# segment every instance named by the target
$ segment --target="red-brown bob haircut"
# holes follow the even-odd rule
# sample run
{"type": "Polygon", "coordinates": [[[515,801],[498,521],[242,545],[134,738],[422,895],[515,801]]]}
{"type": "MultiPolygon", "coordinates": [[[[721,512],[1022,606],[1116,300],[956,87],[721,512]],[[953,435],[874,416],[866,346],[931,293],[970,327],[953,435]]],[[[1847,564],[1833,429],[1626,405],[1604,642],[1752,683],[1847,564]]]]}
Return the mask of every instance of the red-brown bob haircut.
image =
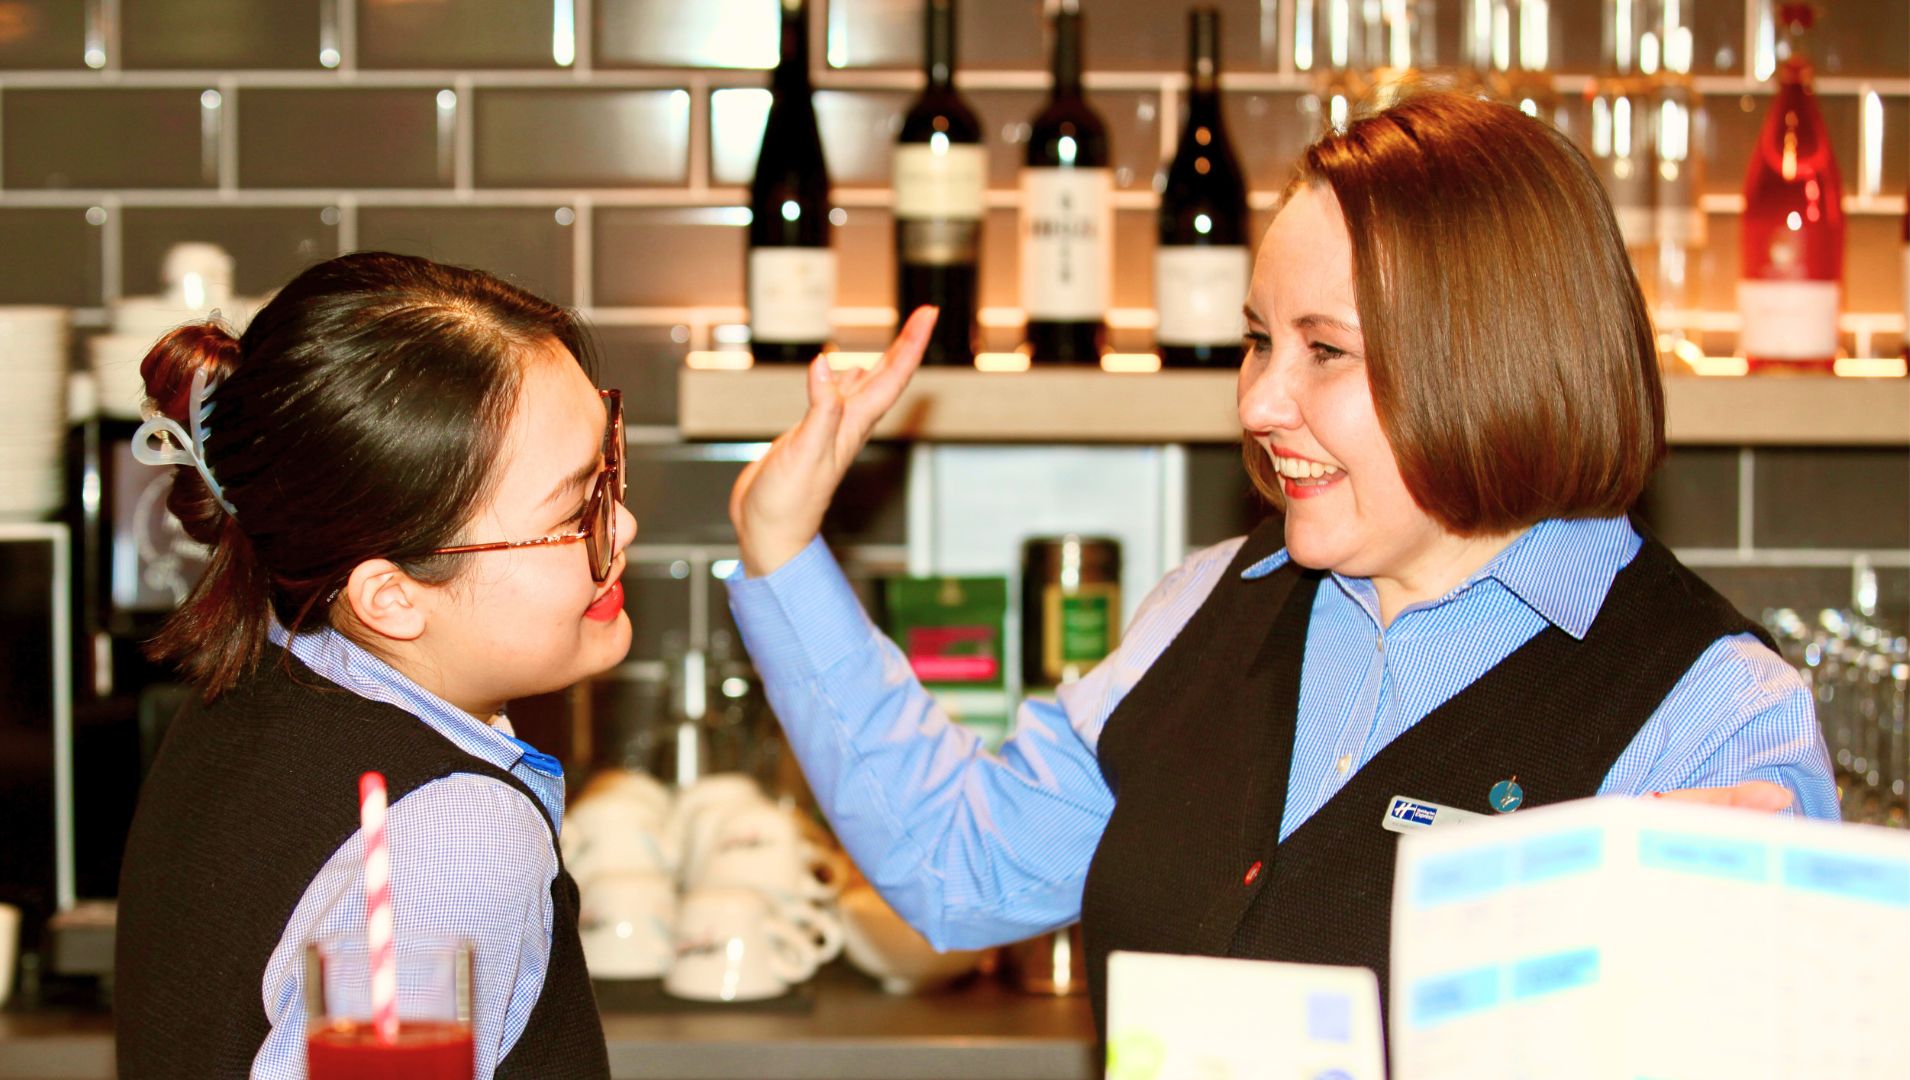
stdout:
{"type": "MultiPolygon", "coordinates": [[[[1457,536],[1510,532],[1548,518],[1616,516],[1628,511],[1664,454],[1664,403],[1649,313],[1601,184],[1580,152],[1559,131],[1508,106],[1452,92],[1422,90],[1359,118],[1308,147],[1288,191],[1323,184],[1336,195],[1350,233],[1355,289],[1375,410],[1408,490],[1426,513],[1457,536]]],[[[1263,451],[1248,439],[1245,457],[1256,488],[1279,505],[1279,484],[1263,451]]]]}

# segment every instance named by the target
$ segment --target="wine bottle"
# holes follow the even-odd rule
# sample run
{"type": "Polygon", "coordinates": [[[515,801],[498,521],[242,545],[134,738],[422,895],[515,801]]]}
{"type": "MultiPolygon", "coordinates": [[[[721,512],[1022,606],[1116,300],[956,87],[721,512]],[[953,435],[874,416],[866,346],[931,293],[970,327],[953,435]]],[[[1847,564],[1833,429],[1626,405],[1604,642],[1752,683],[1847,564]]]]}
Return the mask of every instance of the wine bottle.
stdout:
{"type": "Polygon", "coordinates": [[[756,361],[768,363],[804,363],[814,358],[828,343],[836,279],[836,260],[830,248],[829,183],[814,111],[808,67],[807,6],[805,0],[781,0],[781,53],[772,80],[772,98],[751,190],[747,286],[752,352],[756,361]]]}
{"type": "Polygon", "coordinates": [[[893,168],[898,324],[924,303],[941,309],[923,364],[970,365],[975,354],[980,238],[985,210],[986,158],[978,119],[953,86],[956,0],[925,0],[927,86],[908,111],[893,156],[893,168]]]}
{"type": "Polygon", "coordinates": [[[1049,103],[1034,119],[1020,184],[1020,299],[1027,316],[1026,337],[1032,361],[1069,364],[1098,364],[1105,340],[1105,318],[1111,292],[1112,190],[1105,125],[1083,98],[1081,82],[1082,54],[1078,0],[1058,0],[1054,16],[1053,93],[1049,103]]]}
{"type": "Polygon", "coordinates": [[[1738,302],[1742,323],[1740,347],[1753,371],[1832,371],[1837,350],[1845,229],[1841,200],[1842,184],[1828,133],[1815,102],[1812,71],[1803,40],[1815,14],[1808,4],[1781,5],[1778,17],[1786,28],[1787,53],[1778,66],[1778,90],[1753,151],[1745,183],[1741,233],[1738,302]]]}
{"type": "Polygon", "coordinates": [[[1232,366],[1238,362],[1244,325],[1242,311],[1251,267],[1245,182],[1222,121],[1218,83],[1218,12],[1212,7],[1195,7],[1190,13],[1190,93],[1188,118],[1166,180],[1159,210],[1154,299],[1159,317],[1156,339],[1164,367],[1232,366]]]}

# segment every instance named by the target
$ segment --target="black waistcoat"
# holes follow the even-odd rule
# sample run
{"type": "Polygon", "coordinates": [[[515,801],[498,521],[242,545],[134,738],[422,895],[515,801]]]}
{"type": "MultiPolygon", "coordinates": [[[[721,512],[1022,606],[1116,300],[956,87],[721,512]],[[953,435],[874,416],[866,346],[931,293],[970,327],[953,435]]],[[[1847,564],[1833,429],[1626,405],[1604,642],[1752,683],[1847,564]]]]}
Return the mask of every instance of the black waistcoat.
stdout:
{"type": "Polygon", "coordinates": [[[1253,582],[1239,573],[1281,548],[1281,526],[1274,521],[1255,530],[1209,598],[1108,720],[1098,746],[1099,763],[1117,801],[1085,881],[1083,923],[1097,1026],[1104,1031],[1106,956],[1116,949],[1367,966],[1386,984],[1396,833],[1382,829],[1381,820],[1395,794],[1485,813],[1494,784],[1516,777],[1527,807],[1593,795],[1620,754],[1688,668],[1719,637],[1757,629],[1650,537],[1616,578],[1584,640],[1550,625],[1385,747],[1283,843],[1279,839],[1294,748],[1302,661],[1313,602],[1324,575],[1291,565],[1253,582]]]}
{"type": "MultiPolygon", "coordinates": [[[[245,1077],[269,1029],[260,996],[264,969],[300,897],[327,860],[358,829],[357,778],[369,768],[385,773],[391,803],[433,779],[456,773],[480,774],[510,784],[544,814],[543,806],[520,779],[459,749],[408,712],[341,690],[275,647],[243,681],[207,709],[189,709],[174,722],[140,796],[122,867],[116,947],[116,1028],[119,1073],[128,1079],[245,1077]]],[[[522,1035],[494,1074],[498,1077],[608,1077],[606,1046],[577,935],[577,887],[561,866],[553,884],[553,938],[545,982],[522,1035]]]]}

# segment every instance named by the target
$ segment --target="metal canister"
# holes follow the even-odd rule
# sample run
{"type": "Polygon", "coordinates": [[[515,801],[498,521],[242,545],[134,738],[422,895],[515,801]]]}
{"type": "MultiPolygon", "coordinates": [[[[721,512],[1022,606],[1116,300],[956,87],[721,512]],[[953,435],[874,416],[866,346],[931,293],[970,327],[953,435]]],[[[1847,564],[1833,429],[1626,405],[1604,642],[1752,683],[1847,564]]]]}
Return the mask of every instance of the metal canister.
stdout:
{"type": "Polygon", "coordinates": [[[1119,640],[1121,611],[1119,543],[1113,539],[1069,534],[1061,537],[1036,537],[1024,541],[1022,563],[1022,678],[1025,691],[1037,691],[1077,680],[1111,652],[1119,640]]]}

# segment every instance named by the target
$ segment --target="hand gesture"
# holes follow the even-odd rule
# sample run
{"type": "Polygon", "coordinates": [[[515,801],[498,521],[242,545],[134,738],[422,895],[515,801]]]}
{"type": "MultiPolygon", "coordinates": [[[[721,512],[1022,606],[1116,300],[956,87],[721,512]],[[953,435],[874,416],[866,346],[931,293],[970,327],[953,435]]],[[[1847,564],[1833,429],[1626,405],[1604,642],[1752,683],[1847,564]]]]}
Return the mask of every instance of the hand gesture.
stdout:
{"type": "Polygon", "coordinates": [[[763,456],[743,469],[732,491],[728,512],[737,533],[745,570],[753,577],[767,576],[801,551],[820,530],[823,516],[845,472],[881,417],[895,404],[921,360],[938,313],[933,307],[917,308],[878,363],[867,370],[833,371],[823,355],[809,365],[807,381],[808,411],[796,425],[775,439],[763,456]]]}

